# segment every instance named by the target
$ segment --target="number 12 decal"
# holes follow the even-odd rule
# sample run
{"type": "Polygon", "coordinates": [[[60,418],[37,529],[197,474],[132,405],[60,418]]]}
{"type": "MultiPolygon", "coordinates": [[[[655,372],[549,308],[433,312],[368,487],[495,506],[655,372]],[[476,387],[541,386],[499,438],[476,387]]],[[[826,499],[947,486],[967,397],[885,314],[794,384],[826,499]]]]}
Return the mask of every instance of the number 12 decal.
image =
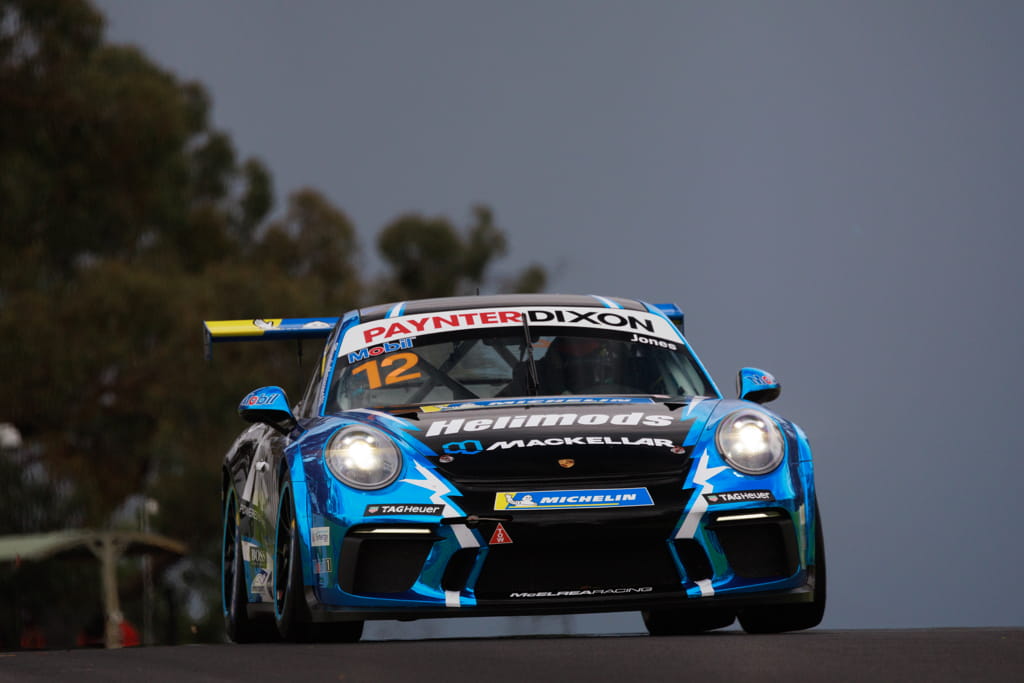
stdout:
{"type": "Polygon", "coordinates": [[[377,389],[384,385],[391,385],[420,378],[422,373],[412,371],[419,359],[416,354],[407,352],[390,355],[379,361],[373,359],[352,368],[352,374],[361,373],[366,373],[369,389],[377,389]],[[381,368],[387,368],[395,364],[399,366],[391,370],[381,380],[381,368]]]}

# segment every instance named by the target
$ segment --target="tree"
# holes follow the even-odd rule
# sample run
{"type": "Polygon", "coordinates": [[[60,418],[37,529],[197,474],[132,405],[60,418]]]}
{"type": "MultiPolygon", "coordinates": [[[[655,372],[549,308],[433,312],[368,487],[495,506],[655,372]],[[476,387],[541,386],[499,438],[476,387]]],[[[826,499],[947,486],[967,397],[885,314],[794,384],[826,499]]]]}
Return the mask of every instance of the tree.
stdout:
{"type": "MultiPolygon", "coordinates": [[[[396,300],[421,297],[440,297],[473,293],[484,284],[494,260],[504,255],[507,247],[505,235],[494,223],[493,211],[485,206],[474,206],[473,221],[462,236],[446,217],[428,217],[414,213],[402,215],[386,226],[378,235],[378,249],[394,272],[377,284],[382,300],[396,300]]],[[[544,289],[546,277],[542,267],[534,265],[509,281],[498,284],[503,291],[535,292],[544,289]]]]}
{"type": "MultiPolygon", "coordinates": [[[[16,424],[39,477],[5,481],[7,500],[30,506],[60,502],[60,519],[41,509],[9,517],[6,532],[46,530],[47,525],[105,526],[125,522],[125,510],[140,497],[158,499],[162,511],[154,529],[187,542],[199,569],[216,561],[219,543],[219,486],[222,455],[242,426],[233,408],[244,393],[260,385],[278,384],[297,397],[307,371],[298,369],[293,345],[226,345],[210,366],[202,362],[199,330],[202,319],[338,315],[365,302],[469,292],[482,286],[539,290],[546,280],[543,268],[533,266],[503,283],[490,275],[494,261],[505,253],[506,239],[487,207],[475,207],[473,223],[461,234],[446,218],[400,217],[382,231],[378,246],[390,270],[373,282],[362,272],[357,232],[347,215],[311,187],[292,192],[283,215],[271,221],[273,185],[270,173],[257,159],[239,160],[231,137],[209,125],[210,98],[201,84],[181,82],[135,49],[104,43],[102,18],[86,0],[0,0],[0,299],[0,362],[6,391],[0,393],[0,421],[16,424]],[[50,496],[37,495],[46,486],[61,487],[50,496]]],[[[0,452],[0,473],[19,470],[7,454],[0,452]]],[[[213,579],[201,587],[214,595],[219,588],[213,579]]]]}

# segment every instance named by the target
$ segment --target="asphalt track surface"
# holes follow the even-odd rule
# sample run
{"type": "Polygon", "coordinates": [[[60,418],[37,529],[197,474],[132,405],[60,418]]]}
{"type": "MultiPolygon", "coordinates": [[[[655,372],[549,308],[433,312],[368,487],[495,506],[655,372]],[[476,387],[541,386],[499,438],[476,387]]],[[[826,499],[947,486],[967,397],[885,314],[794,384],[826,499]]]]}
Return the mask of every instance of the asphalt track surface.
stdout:
{"type": "Polygon", "coordinates": [[[0,681],[93,681],[161,683],[165,681],[329,681],[349,683],[388,683],[398,681],[478,681],[482,683],[511,683],[621,681],[640,683],[667,681],[929,681],[1024,681],[1024,628],[861,631],[814,630],[800,633],[754,636],[731,632],[679,637],[619,636],[532,637],[360,642],[355,644],[197,645],[174,647],[0,653],[0,681]]]}

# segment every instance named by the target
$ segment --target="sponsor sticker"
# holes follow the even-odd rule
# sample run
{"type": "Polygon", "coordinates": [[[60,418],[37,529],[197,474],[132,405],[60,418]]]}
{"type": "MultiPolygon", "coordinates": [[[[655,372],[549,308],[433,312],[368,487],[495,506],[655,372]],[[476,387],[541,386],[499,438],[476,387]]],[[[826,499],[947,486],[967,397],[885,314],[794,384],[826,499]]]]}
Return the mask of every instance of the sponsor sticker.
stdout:
{"type": "Polygon", "coordinates": [[[494,510],[565,509],[600,508],[646,506],[654,505],[649,491],[645,488],[629,488],[625,489],[596,489],[582,490],[498,492],[495,496],[494,510]]]}
{"type": "Polygon", "coordinates": [[[386,342],[380,345],[374,346],[349,353],[347,359],[349,363],[354,363],[361,360],[365,360],[378,355],[385,354],[404,349],[409,349],[413,348],[413,339],[408,338],[393,342],[386,342]]]}
{"type": "Polygon", "coordinates": [[[483,450],[483,444],[478,440],[466,440],[468,441],[451,442],[443,444],[442,447],[444,453],[449,455],[458,454],[471,455],[479,453],[483,450]]]}
{"type": "Polygon", "coordinates": [[[365,506],[364,516],[399,515],[424,515],[433,516],[440,515],[444,509],[444,505],[436,504],[421,504],[406,503],[402,504],[377,504],[365,506]]]}
{"type": "Polygon", "coordinates": [[[584,426],[589,427],[606,425],[611,426],[671,427],[675,420],[671,415],[647,414],[640,412],[627,412],[614,414],[598,413],[556,412],[558,413],[535,413],[494,417],[437,419],[431,422],[425,433],[426,437],[481,431],[584,426]]]}
{"type": "Polygon", "coordinates": [[[629,341],[631,342],[647,344],[669,349],[674,351],[678,348],[677,344],[660,339],[634,334],[629,341]]]}
{"type": "Polygon", "coordinates": [[[662,317],[648,312],[552,306],[509,309],[483,309],[448,311],[400,316],[367,322],[354,327],[346,334],[338,353],[345,355],[361,348],[419,335],[477,328],[508,327],[521,327],[525,318],[530,325],[556,325],[560,327],[579,327],[627,331],[648,337],[656,337],[672,342],[678,342],[678,333],[670,322],[662,317]]]}
{"type": "Polygon", "coordinates": [[[268,572],[260,571],[254,575],[251,586],[251,592],[257,593],[265,586],[268,580],[269,576],[268,572]]]}
{"type": "Polygon", "coordinates": [[[271,576],[267,571],[260,568],[254,576],[250,585],[250,599],[254,602],[263,602],[268,601],[272,598],[270,592],[272,587],[271,576]]]}
{"type": "Polygon", "coordinates": [[[251,503],[243,500],[239,503],[240,516],[247,517],[252,519],[256,519],[257,515],[255,510],[251,503]]]}
{"type": "Polygon", "coordinates": [[[264,550],[255,544],[244,541],[242,542],[243,558],[255,567],[265,567],[267,558],[264,550]]]}
{"type": "Polygon", "coordinates": [[[702,494],[709,504],[716,504],[746,502],[773,502],[775,499],[771,491],[767,490],[751,490],[747,491],[723,492],[702,494]]]}
{"type": "Polygon", "coordinates": [[[315,559],[313,564],[314,566],[314,573],[319,574],[328,574],[331,572],[332,564],[330,558],[323,558],[319,559],[315,559]]]}
{"type": "Polygon", "coordinates": [[[321,547],[330,545],[330,527],[313,527],[311,530],[311,547],[321,547]]]}
{"type": "Polygon", "coordinates": [[[648,404],[653,403],[653,399],[641,397],[581,397],[567,396],[565,397],[547,397],[504,399],[494,399],[465,402],[421,406],[420,410],[426,413],[487,407],[511,407],[537,405],[610,404],[648,404]]]}

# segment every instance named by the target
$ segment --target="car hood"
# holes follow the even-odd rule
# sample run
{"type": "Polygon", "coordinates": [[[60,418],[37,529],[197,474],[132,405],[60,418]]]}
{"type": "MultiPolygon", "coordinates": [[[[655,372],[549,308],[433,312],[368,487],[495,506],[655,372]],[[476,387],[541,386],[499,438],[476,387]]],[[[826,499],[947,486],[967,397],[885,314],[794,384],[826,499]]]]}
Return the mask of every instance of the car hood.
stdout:
{"type": "Polygon", "coordinates": [[[462,484],[501,488],[513,483],[535,482],[556,484],[580,480],[604,481],[647,480],[653,477],[681,478],[688,469],[690,452],[710,413],[710,406],[698,412],[692,408],[702,399],[674,402],[653,401],[649,399],[597,397],[590,400],[543,399],[476,402],[421,407],[415,420],[417,429],[408,434],[426,446],[428,458],[448,479],[462,484]]]}

